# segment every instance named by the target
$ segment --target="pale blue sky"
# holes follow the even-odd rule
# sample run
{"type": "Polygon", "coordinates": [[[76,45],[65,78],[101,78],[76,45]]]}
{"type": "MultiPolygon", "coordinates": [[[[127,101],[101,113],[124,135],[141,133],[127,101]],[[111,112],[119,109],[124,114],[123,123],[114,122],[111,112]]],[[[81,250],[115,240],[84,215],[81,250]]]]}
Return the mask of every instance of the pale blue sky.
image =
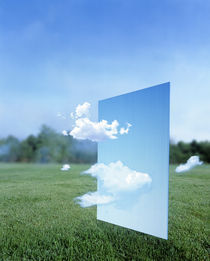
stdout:
{"type": "Polygon", "coordinates": [[[71,126],[71,121],[65,121],[55,117],[58,112],[67,113],[71,112],[77,104],[87,101],[92,103],[92,111],[93,119],[97,119],[97,101],[103,99],[169,81],[171,82],[171,136],[177,140],[190,140],[194,138],[199,140],[210,139],[210,121],[206,120],[210,112],[209,100],[210,94],[210,79],[209,75],[210,67],[210,2],[197,0],[173,0],[169,1],[143,0],[70,0],[66,1],[44,0],[19,0],[0,1],[0,138],[12,134],[22,138],[31,133],[37,133],[41,124],[45,123],[60,131],[71,126]]]}

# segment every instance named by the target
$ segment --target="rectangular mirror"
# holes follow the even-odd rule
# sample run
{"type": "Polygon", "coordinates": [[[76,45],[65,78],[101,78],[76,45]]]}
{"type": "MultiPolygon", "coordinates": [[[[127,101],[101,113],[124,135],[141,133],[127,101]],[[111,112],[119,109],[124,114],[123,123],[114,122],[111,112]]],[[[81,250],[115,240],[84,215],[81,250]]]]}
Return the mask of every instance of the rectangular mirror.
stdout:
{"type": "Polygon", "coordinates": [[[122,134],[118,138],[98,143],[98,163],[102,163],[109,167],[107,170],[113,175],[103,182],[98,180],[98,193],[112,197],[109,203],[105,204],[97,205],[97,219],[103,221],[145,233],[162,238],[167,239],[168,235],[168,189],[169,167],[169,125],[170,83],[166,83],[125,94],[99,101],[99,121],[104,119],[110,122],[117,120],[122,134]],[[129,131],[125,132],[128,126],[129,131]]]}

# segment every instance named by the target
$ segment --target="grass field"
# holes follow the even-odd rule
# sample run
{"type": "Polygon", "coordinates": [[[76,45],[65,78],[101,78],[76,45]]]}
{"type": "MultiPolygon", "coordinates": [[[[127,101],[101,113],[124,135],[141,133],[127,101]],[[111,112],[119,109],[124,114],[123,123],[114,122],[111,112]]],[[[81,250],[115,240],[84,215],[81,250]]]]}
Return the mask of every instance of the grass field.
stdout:
{"type": "Polygon", "coordinates": [[[210,210],[209,202],[210,194],[210,166],[206,165],[200,166],[184,174],[174,174],[175,165],[170,167],[169,201],[169,240],[164,240],[96,220],[96,207],[84,209],[74,203],[74,198],[87,192],[96,189],[96,181],[88,176],[80,176],[79,173],[90,166],[84,165],[72,165],[70,172],[61,172],[59,165],[11,164],[0,164],[0,260],[102,260],[209,260],[209,243],[208,239],[209,231],[208,214],[210,210]]]}

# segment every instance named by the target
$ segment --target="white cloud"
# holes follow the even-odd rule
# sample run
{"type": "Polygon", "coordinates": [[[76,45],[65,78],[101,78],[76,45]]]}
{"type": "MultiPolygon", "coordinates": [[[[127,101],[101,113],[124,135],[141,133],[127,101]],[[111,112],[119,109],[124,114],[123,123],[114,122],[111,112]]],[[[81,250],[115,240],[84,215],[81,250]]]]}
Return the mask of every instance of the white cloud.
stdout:
{"type": "Polygon", "coordinates": [[[127,123],[127,128],[126,129],[122,127],[120,130],[120,134],[123,135],[124,134],[128,134],[129,130],[132,125],[129,123],[127,123]]]}
{"type": "Polygon", "coordinates": [[[107,139],[116,139],[117,137],[116,135],[118,132],[117,128],[119,124],[118,121],[114,120],[110,125],[106,120],[103,120],[99,122],[92,122],[90,119],[86,118],[80,118],[75,121],[75,126],[71,132],[70,133],[74,138],[83,140],[86,139],[97,142],[106,140],[107,139]]]}
{"type": "Polygon", "coordinates": [[[90,107],[91,106],[90,103],[86,102],[81,105],[80,104],[76,107],[75,114],[76,118],[79,118],[83,116],[88,116],[90,107]]]}
{"type": "Polygon", "coordinates": [[[72,112],[71,111],[70,116],[73,120],[74,118],[74,113],[72,112]]]}
{"type": "Polygon", "coordinates": [[[69,164],[64,164],[61,169],[63,171],[67,171],[71,168],[69,164]]]}
{"type": "Polygon", "coordinates": [[[185,164],[182,164],[177,167],[175,171],[178,173],[188,171],[194,167],[198,165],[200,165],[204,163],[198,159],[200,158],[197,156],[191,156],[187,161],[185,164]]]}
{"type": "Polygon", "coordinates": [[[89,115],[90,103],[86,102],[81,105],[79,104],[76,108],[75,113],[70,114],[71,118],[75,120],[72,131],[68,134],[74,137],[76,139],[85,140],[83,139],[88,139],[92,141],[97,142],[103,141],[109,139],[118,139],[117,135],[120,134],[128,134],[129,130],[132,125],[129,123],[127,123],[127,128],[121,128],[119,132],[118,133],[118,128],[119,124],[117,120],[113,120],[110,124],[105,120],[101,120],[100,122],[94,122],[89,119],[89,115]]]}
{"type": "Polygon", "coordinates": [[[85,102],[81,105],[82,104],[78,104],[75,110],[75,113],[73,112],[70,113],[70,117],[73,119],[77,119],[82,117],[86,117],[89,116],[89,110],[91,105],[89,104],[91,103],[85,102]]]}
{"type": "Polygon", "coordinates": [[[93,205],[98,204],[106,204],[120,199],[122,192],[127,192],[131,193],[140,189],[144,186],[151,184],[152,180],[150,176],[146,173],[139,172],[130,169],[126,166],[120,161],[117,161],[106,165],[102,163],[98,163],[94,165],[89,169],[82,173],[89,174],[93,177],[97,177],[100,181],[101,187],[101,191],[105,191],[105,193],[96,192],[92,193],[88,193],[78,198],[80,201],[80,205],[84,207],[93,205]]]}
{"type": "Polygon", "coordinates": [[[106,204],[111,202],[115,200],[114,199],[112,196],[102,195],[101,195],[97,192],[90,192],[86,194],[85,194],[82,196],[77,198],[79,204],[83,207],[87,207],[99,204],[106,204]]]}
{"type": "Polygon", "coordinates": [[[65,130],[63,130],[62,133],[64,136],[68,136],[68,132],[65,130]]]}

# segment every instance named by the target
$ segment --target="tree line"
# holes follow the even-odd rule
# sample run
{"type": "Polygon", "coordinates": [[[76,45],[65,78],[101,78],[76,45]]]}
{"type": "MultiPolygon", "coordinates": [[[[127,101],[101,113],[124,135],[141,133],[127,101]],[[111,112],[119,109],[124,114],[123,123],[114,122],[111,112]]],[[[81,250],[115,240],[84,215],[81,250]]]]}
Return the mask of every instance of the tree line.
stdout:
{"type": "Polygon", "coordinates": [[[4,139],[0,139],[0,162],[30,162],[49,163],[53,162],[62,163],[95,163],[97,160],[97,144],[93,142],[87,140],[81,141],[75,139],[71,136],[65,136],[56,132],[56,131],[49,127],[43,124],[38,135],[30,135],[25,139],[21,141],[15,137],[11,135],[4,139]]]}
{"type": "MultiPolygon", "coordinates": [[[[48,163],[52,162],[63,163],[95,163],[97,160],[97,144],[88,140],[80,141],[75,139],[71,136],[64,136],[49,127],[43,124],[38,135],[31,135],[22,141],[11,135],[6,138],[0,140],[0,162],[33,162],[48,163]]],[[[170,163],[177,164],[186,162],[189,157],[193,155],[198,155],[203,162],[210,163],[210,142],[208,141],[198,142],[195,140],[189,143],[180,141],[179,143],[170,142],[170,163]]]]}
{"type": "Polygon", "coordinates": [[[186,162],[189,158],[191,156],[196,155],[200,157],[200,160],[206,163],[210,163],[210,143],[209,141],[205,141],[197,142],[196,140],[192,140],[194,141],[188,143],[181,141],[177,143],[171,142],[170,143],[170,162],[171,164],[180,163],[186,162]]]}

